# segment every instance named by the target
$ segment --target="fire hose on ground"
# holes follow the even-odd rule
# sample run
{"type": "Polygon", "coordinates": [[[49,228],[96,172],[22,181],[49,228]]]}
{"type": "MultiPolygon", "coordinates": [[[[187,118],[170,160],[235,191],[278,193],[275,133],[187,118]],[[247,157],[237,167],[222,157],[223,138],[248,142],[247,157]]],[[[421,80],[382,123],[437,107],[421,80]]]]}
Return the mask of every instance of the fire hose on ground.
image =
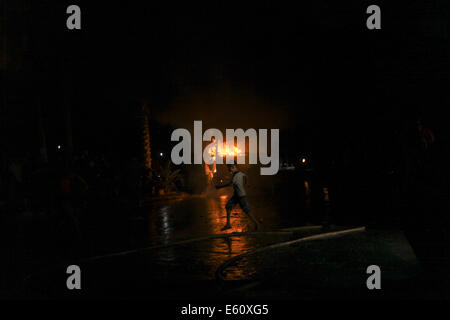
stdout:
{"type": "MultiPolygon", "coordinates": [[[[224,262],[216,271],[216,279],[222,282],[226,281],[224,274],[224,271],[229,267],[241,259],[246,257],[264,252],[278,248],[285,247],[303,242],[316,240],[323,239],[327,239],[336,237],[351,233],[360,232],[365,231],[365,227],[354,228],[345,230],[330,232],[309,236],[293,240],[291,240],[274,244],[256,249],[236,256],[224,262]]],[[[236,291],[252,287],[258,284],[258,282],[254,282],[249,285],[242,286],[231,291],[236,291]]],[[[295,228],[290,229],[294,230],[295,228]]]]}
{"type": "MultiPolygon", "coordinates": [[[[102,259],[122,256],[154,250],[161,249],[213,239],[222,238],[263,235],[279,235],[286,234],[284,235],[294,234],[295,231],[321,229],[323,226],[302,226],[304,227],[287,228],[276,231],[235,232],[224,234],[217,234],[178,241],[170,243],[147,247],[97,256],[81,259],[71,263],[72,264],[91,262],[102,259]]],[[[259,248],[233,257],[225,261],[216,271],[215,275],[217,280],[223,283],[227,281],[224,275],[224,271],[239,260],[252,255],[282,247],[284,247],[303,242],[337,237],[345,234],[364,231],[366,227],[359,227],[345,230],[322,233],[293,240],[291,240],[277,243],[259,248]]],[[[24,278],[24,284],[33,276],[31,274],[24,278]]],[[[61,264],[51,266],[54,268],[65,266],[66,264],[60,263],[61,264]]],[[[238,290],[243,288],[241,286],[238,290]]]]}

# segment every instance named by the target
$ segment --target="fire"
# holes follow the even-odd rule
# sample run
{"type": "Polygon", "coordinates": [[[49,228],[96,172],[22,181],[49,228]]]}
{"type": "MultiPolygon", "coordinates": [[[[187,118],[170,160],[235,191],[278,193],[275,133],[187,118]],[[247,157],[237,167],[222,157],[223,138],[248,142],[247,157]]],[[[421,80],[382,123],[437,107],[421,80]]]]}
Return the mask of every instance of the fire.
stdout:
{"type": "Polygon", "coordinates": [[[218,151],[220,156],[224,157],[225,156],[227,155],[232,156],[236,156],[241,154],[241,150],[235,146],[234,149],[230,150],[227,149],[226,145],[224,145],[223,149],[219,149],[218,151]]]}
{"type": "MultiPolygon", "coordinates": [[[[234,147],[232,150],[228,150],[225,142],[222,147],[221,149],[220,145],[218,149],[218,154],[223,157],[227,156],[237,156],[242,154],[241,150],[235,146],[234,147]]],[[[215,156],[215,150],[216,149],[212,148],[208,151],[212,158],[213,157],[215,156]]]]}

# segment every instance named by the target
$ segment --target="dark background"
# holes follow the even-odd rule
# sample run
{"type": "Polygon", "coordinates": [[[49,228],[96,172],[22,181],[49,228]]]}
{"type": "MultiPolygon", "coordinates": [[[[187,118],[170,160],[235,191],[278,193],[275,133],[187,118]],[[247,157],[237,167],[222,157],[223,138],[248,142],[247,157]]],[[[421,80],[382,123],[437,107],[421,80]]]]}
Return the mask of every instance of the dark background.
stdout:
{"type": "MultiPolygon", "coordinates": [[[[108,159],[126,162],[131,158],[141,156],[141,128],[137,123],[141,106],[146,105],[149,109],[151,149],[155,161],[161,151],[168,156],[171,150],[170,135],[174,128],[192,128],[194,120],[203,120],[203,128],[280,128],[280,160],[298,164],[300,155],[308,154],[315,170],[312,179],[313,207],[324,208],[323,189],[329,187],[335,221],[377,227],[386,223],[390,227],[402,227],[421,261],[429,257],[433,267],[449,252],[450,219],[448,215],[450,170],[448,165],[450,134],[445,111],[449,103],[449,2],[443,1],[376,1],[381,10],[381,30],[367,30],[366,25],[368,1],[327,1],[299,2],[259,1],[242,3],[237,1],[183,3],[169,2],[160,3],[136,1],[50,1],[2,0],[1,4],[0,55],[0,152],[3,172],[7,172],[8,161],[29,157],[38,159],[43,131],[46,135],[50,166],[56,166],[57,145],[66,148],[68,132],[72,132],[74,155],[86,150],[105,153],[108,159]],[[82,30],[68,30],[66,9],[71,3],[81,6],[82,30]],[[434,133],[435,141],[425,152],[419,151],[417,120],[434,133]]],[[[293,205],[304,206],[298,195],[306,174],[297,172],[292,175],[284,173],[268,179],[267,186],[278,185],[286,211],[293,205]]],[[[116,203],[107,198],[97,202],[97,193],[93,194],[86,221],[102,228],[113,216],[105,208],[114,209],[116,203]]],[[[127,249],[117,236],[116,230],[125,230],[122,221],[129,218],[127,208],[117,213],[116,225],[104,239],[116,239],[119,249],[127,249]]],[[[16,250],[6,241],[19,233],[4,224],[4,246],[13,256],[16,250]]],[[[48,237],[49,242],[60,245],[52,256],[58,260],[67,251],[64,242],[48,237]]],[[[4,220],[20,227],[22,222],[16,222],[16,210],[7,208],[4,220]]],[[[13,271],[27,259],[19,256],[5,268],[13,271]]],[[[129,176],[123,165],[118,171],[125,180],[129,176]]],[[[22,231],[33,245],[37,237],[22,231]]],[[[22,273],[13,280],[23,281],[22,273]]],[[[96,253],[84,250],[82,256],[96,253]]]]}
{"type": "MultiPolygon", "coordinates": [[[[69,2],[42,1],[38,4],[27,1],[5,1],[7,27],[4,32],[2,67],[3,119],[3,137],[8,137],[2,148],[13,152],[36,151],[36,104],[40,102],[51,148],[64,140],[64,115],[62,105],[67,102],[71,107],[74,149],[94,147],[113,153],[133,145],[131,116],[135,107],[144,102],[150,107],[152,120],[163,126],[191,128],[193,120],[203,120],[204,127],[235,128],[239,127],[282,128],[281,144],[285,153],[314,149],[316,153],[334,152],[348,144],[356,144],[356,150],[372,142],[377,154],[389,154],[388,144],[407,121],[420,117],[441,141],[447,138],[446,119],[441,116],[449,96],[443,92],[448,80],[448,32],[447,23],[448,5],[442,1],[424,2],[415,1],[390,3],[378,2],[382,12],[382,30],[367,30],[366,25],[368,1],[345,3],[326,1],[297,4],[265,1],[252,3],[226,2],[187,4],[172,2],[161,4],[111,1],[77,2],[82,11],[82,30],[68,30],[65,26],[69,2]]],[[[167,134],[153,143],[164,145],[167,134]]]]}

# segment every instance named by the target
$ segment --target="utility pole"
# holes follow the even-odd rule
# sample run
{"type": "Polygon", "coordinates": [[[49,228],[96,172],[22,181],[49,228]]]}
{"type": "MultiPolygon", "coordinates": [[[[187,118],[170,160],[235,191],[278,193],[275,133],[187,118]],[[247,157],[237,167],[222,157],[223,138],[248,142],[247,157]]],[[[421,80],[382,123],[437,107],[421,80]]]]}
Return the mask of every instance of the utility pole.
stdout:
{"type": "Polygon", "coordinates": [[[7,8],[7,0],[3,0],[2,21],[0,33],[3,37],[2,46],[3,46],[1,64],[0,66],[2,74],[2,101],[0,111],[0,142],[1,160],[1,164],[0,170],[2,171],[6,168],[7,160],[7,152],[5,140],[6,132],[5,124],[6,126],[7,102],[7,65],[8,61],[7,42],[7,8]]]}
{"type": "Polygon", "coordinates": [[[144,165],[148,171],[148,178],[150,179],[152,178],[151,165],[152,160],[151,157],[150,141],[149,118],[149,110],[147,106],[148,105],[143,104],[142,106],[141,113],[141,118],[142,138],[144,158],[144,165]]]}
{"type": "Polygon", "coordinates": [[[43,123],[41,106],[39,98],[37,98],[37,102],[38,120],[38,126],[40,142],[40,156],[43,163],[48,163],[48,155],[47,150],[46,137],[43,123]]]}
{"type": "Polygon", "coordinates": [[[63,85],[63,107],[65,126],[66,131],[65,162],[68,167],[71,163],[73,152],[73,141],[72,128],[71,113],[70,98],[69,100],[71,84],[70,76],[68,75],[66,70],[69,66],[65,65],[62,57],[60,63],[62,75],[63,82],[62,87],[63,85]]]}
{"type": "Polygon", "coordinates": [[[66,133],[66,144],[67,142],[66,151],[66,165],[70,165],[73,154],[73,144],[72,129],[71,114],[71,110],[69,100],[67,94],[68,94],[66,91],[65,96],[64,111],[65,111],[66,133]]]}

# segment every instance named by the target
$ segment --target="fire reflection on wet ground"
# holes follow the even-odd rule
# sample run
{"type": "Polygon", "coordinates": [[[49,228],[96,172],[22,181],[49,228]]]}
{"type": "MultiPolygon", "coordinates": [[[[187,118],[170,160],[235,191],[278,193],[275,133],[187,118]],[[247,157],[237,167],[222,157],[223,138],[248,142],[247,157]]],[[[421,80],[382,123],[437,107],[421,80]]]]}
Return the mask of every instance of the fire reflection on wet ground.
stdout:
{"type": "MultiPolygon", "coordinates": [[[[226,215],[225,204],[232,195],[230,190],[221,190],[208,193],[204,196],[180,201],[176,201],[157,207],[149,208],[150,231],[147,246],[164,245],[177,241],[210,235],[249,232],[254,231],[254,225],[245,213],[238,206],[232,211],[231,218],[232,229],[224,231],[220,230],[226,222],[226,215]]],[[[233,257],[270,244],[288,240],[291,235],[287,234],[275,234],[268,235],[263,233],[250,235],[211,239],[179,246],[157,249],[151,252],[146,253],[148,262],[152,265],[152,273],[156,278],[173,272],[179,275],[186,271],[189,278],[208,280],[214,279],[217,268],[227,260],[233,257]]],[[[297,214],[301,216],[301,212],[297,212],[281,206],[269,199],[249,197],[254,214],[263,224],[263,230],[267,231],[274,230],[284,227],[294,227],[292,216],[297,214]]],[[[256,271],[257,266],[253,263],[249,263],[246,259],[242,259],[236,266],[230,267],[227,271],[227,279],[231,280],[246,279],[250,278],[256,271]]]]}
{"type": "MultiPolygon", "coordinates": [[[[96,254],[102,255],[127,250],[133,253],[97,259],[81,264],[81,268],[88,269],[90,274],[95,274],[95,279],[90,290],[95,295],[113,294],[106,288],[117,289],[116,294],[122,296],[122,289],[126,287],[133,291],[142,287],[143,294],[147,294],[147,288],[159,285],[165,287],[168,283],[175,284],[188,282],[188,287],[197,281],[204,281],[216,280],[216,272],[220,266],[233,257],[276,243],[307,235],[286,233],[282,234],[253,233],[255,227],[249,218],[238,205],[232,212],[231,217],[232,228],[225,231],[219,230],[226,224],[226,214],[225,205],[232,194],[232,190],[226,189],[217,190],[213,189],[202,195],[154,203],[144,208],[139,218],[129,219],[128,226],[126,221],[118,220],[111,229],[123,232],[111,232],[114,243],[129,244],[118,249],[111,247],[108,251],[104,250],[96,254]],[[251,234],[210,239],[171,246],[175,242],[213,235],[221,235],[251,231],[251,234]],[[120,283],[111,282],[112,274],[120,276],[120,283]],[[132,251],[138,248],[146,248],[155,246],[167,246],[155,249],[132,251]],[[128,228],[128,232],[122,231],[128,228]]],[[[248,198],[253,214],[263,225],[262,231],[272,231],[305,225],[305,217],[310,207],[305,202],[305,197],[301,196],[293,197],[291,193],[273,194],[253,193],[248,198]]],[[[248,259],[244,258],[226,268],[224,274],[227,280],[248,280],[258,276],[261,268],[258,259],[248,259]]],[[[56,283],[52,274],[37,273],[33,280],[37,283],[56,283]]],[[[313,232],[319,233],[320,229],[313,232]]]]}

